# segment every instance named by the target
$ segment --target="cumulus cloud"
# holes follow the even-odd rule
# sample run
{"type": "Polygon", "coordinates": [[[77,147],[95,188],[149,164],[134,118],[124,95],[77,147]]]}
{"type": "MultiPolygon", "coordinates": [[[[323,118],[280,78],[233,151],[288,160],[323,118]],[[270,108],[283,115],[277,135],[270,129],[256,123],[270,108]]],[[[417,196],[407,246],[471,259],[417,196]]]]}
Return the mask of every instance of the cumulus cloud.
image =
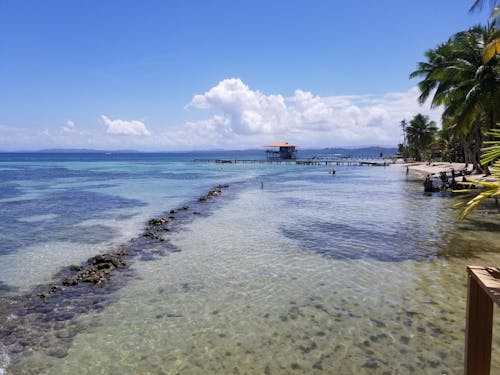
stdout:
{"type": "Polygon", "coordinates": [[[154,131],[154,138],[143,121],[114,119],[104,115],[100,118],[101,125],[87,124],[80,118],[76,124],[73,120],[67,120],[52,127],[48,124],[42,123],[33,128],[23,128],[0,123],[0,149],[33,149],[62,147],[111,149],[126,148],[142,150],[194,150],[219,148],[232,149],[257,148],[272,141],[286,141],[297,144],[302,148],[381,145],[394,146],[403,141],[399,124],[402,119],[410,120],[417,113],[423,113],[440,124],[441,109],[431,110],[428,105],[420,106],[417,100],[419,93],[416,87],[400,92],[391,92],[381,95],[350,95],[322,96],[310,91],[298,89],[291,94],[279,93],[267,93],[251,88],[238,78],[223,80],[205,92],[193,96],[188,106],[187,116],[194,116],[196,120],[183,121],[179,124],[148,124],[154,131]],[[102,134],[102,124],[106,129],[106,137],[102,134]],[[127,135],[130,137],[119,137],[115,135],[127,135]]]}
{"type": "Polygon", "coordinates": [[[227,118],[233,131],[239,134],[272,133],[280,130],[288,120],[282,116],[288,116],[287,109],[284,96],[278,95],[265,95],[257,91],[252,90],[239,79],[227,79],[222,81],[203,95],[195,95],[192,100],[191,105],[196,108],[210,109],[217,113],[215,116],[223,116],[227,118]]]}
{"type": "Polygon", "coordinates": [[[357,96],[337,96],[321,97],[308,91],[296,90],[293,96],[285,98],[282,94],[265,94],[251,89],[238,78],[224,80],[203,94],[198,94],[193,97],[189,107],[210,111],[210,117],[204,120],[186,123],[183,130],[190,133],[194,136],[203,134],[203,139],[217,141],[214,145],[246,143],[261,140],[254,147],[270,140],[289,140],[308,147],[323,146],[374,144],[395,145],[401,141],[401,130],[398,125],[403,118],[409,120],[417,113],[429,114],[433,120],[440,120],[440,111],[433,111],[428,107],[420,107],[417,102],[418,88],[412,88],[404,92],[388,93],[382,96],[361,95],[357,96]]]}
{"type": "Polygon", "coordinates": [[[151,134],[143,122],[136,120],[127,121],[127,120],[116,119],[112,119],[102,114],[101,119],[102,123],[107,127],[106,132],[109,134],[119,135],[134,136],[150,136],[151,134]]]}
{"type": "Polygon", "coordinates": [[[69,132],[67,133],[75,132],[76,130],[76,126],[74,122],[70,120],[66,121],[65,125],[63,125],[61,129],[62,129],[63,132],[69,132]]]}

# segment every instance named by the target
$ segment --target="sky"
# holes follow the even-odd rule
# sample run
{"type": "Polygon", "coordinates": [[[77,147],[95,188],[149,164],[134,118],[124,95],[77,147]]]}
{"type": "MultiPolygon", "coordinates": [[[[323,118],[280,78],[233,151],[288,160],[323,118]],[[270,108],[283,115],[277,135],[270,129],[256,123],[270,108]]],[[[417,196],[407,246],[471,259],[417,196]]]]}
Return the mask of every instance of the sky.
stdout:
{"type": "Polygon", "coordinates": [[[422,112],[440,124],[441,109],[418,104],[418,79],[409,80],[409,75],[424,58],[425,51],[445,41],[455,33],[488,21],[488,10],[468,13],[472,0],[421,0],[417,1],[375,0],[346,1],[328,0],[195,0],[161,1],[94,0],[78,1],[0,0],[0,151],[22,151],[52,148],[134,149],[144,151],[166,151],[259,148],[271,141],[287,141],[306,148],[373,146],[395,146],[402,141],[400,122],[422,112]]]}

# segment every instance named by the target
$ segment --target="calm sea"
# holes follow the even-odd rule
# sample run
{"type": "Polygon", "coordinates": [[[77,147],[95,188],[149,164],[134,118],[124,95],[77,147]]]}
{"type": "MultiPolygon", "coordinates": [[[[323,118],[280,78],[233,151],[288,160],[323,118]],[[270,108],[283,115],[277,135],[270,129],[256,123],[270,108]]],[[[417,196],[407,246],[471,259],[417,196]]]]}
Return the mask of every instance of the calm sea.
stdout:
{"type": "MultiPolygon", "coordinates": [[[[357,374],[462,374],[465,320],[466,264],[500,265],[500,217],[492,204],[480,209],[465,221],[458,221],[454,198],[444,195],[424,196],[421,181],[409,181],[400,167],[359,167],[335,166],[336,175],[330,174],[331,166],[193,163],[194,158],[263,158],[259,151],[230,153],[128,154],[0,154],[0,303],[0,374],[9,374],[357,374]],[[25,310],[40,290],[49,290],[61,269],[87,261],[88,257],[134,243],[133,239],[140,238],[150,218],[168,216],[170,210],[190,206],[174,230],[165,233],[165,241],[140,249],[140,255],[130,258],[130,267],[112,278],[110,285],[65,291],[65,296],[25,310]],[[231,184],[205,206],[196,199],[218,184],[231,184]]],[[[496,318],[492,372],[500,372],[500,327],[496,318]]]]}

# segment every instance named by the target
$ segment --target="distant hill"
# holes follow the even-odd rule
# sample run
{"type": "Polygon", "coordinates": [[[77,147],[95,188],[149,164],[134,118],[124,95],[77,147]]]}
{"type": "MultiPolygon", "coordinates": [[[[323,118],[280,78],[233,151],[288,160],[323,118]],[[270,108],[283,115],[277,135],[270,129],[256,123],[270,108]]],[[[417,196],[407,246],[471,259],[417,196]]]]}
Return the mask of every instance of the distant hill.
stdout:
{"type": "MultiPolygon", "coordinates": [[[[29,153],[52,154],[150,154],[148,153],[159,154],[169,153],[178,154],[189,154],[193,153],[200,154],[209,154],[218,153],[222,155],[245,154],[246,157],[252,153],[252,157],[258,158],[263,152],[262,148],[257,149],[235,150],[213,149],[209,150],[175,151],[163,151],[159,150],[149,151],[127,150],[106,150],[77,148],[56,148],[52,149],[45,149],[34,151],[9,151],[12,153],[29,153]]],[[[381,153],[385,157],[394,156],[398,150],[394,147],[387,147],[372,146],[368,147],[353,147],[325,148],[317,149],[311,148],[298,148],[299,157],[309,157],[336,154],[341,154],[342,156],[375,157],[379,157],[381,153]]],[[[9,152],[5,151],[0,152],[9,152]]]]}
{"type": "Polygon", "coordinates": [[[100,153],[98,154],[105,153],[137,153],[140,151],[134,150],[106,150],[86,149],[46,149],[42,150],[34,151],[37,153],[100,153]]]}
{"type": "MultiPolygon", "coordinates": [[[[373,157],[382,155],[386,157],[393,156],[397,153],[398,149],[394,147],[384,147],[373,146],[369,147],[363,147],[359,148],[355,147],[349,148],[344,147],[342,148],[326,148],[313,150],[321,154],[340,154],[346,156],[352,155],[361,156],[373,157]]],[[[308,151],[313,151],[312,149],[308,151]]]]}

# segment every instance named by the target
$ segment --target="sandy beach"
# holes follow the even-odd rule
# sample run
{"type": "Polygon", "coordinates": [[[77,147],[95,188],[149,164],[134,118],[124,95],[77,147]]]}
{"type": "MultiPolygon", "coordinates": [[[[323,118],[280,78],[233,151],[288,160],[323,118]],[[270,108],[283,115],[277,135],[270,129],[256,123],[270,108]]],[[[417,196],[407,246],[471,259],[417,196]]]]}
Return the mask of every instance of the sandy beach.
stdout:
{"type": "MultiPolygon", "coordinates": [[[[465,170],[469,172],[472,170],[472,166],[470,163],[467,169],[465,163],[436,162],[431,163],[430,165],[426,162],[422,162],[420,163],[397,163],[392,165],[402,168],[408,168],[408,176],[411,178],[422,180],[429,174],[433,178],[439,178],[440,172],[445,172],[451,176],[452,169],[457,173],[465,170]]],[[[486,180],[491,177],[486,177],[482,174],[471,174],[466,177],[478,180],[486,180]]]]}

